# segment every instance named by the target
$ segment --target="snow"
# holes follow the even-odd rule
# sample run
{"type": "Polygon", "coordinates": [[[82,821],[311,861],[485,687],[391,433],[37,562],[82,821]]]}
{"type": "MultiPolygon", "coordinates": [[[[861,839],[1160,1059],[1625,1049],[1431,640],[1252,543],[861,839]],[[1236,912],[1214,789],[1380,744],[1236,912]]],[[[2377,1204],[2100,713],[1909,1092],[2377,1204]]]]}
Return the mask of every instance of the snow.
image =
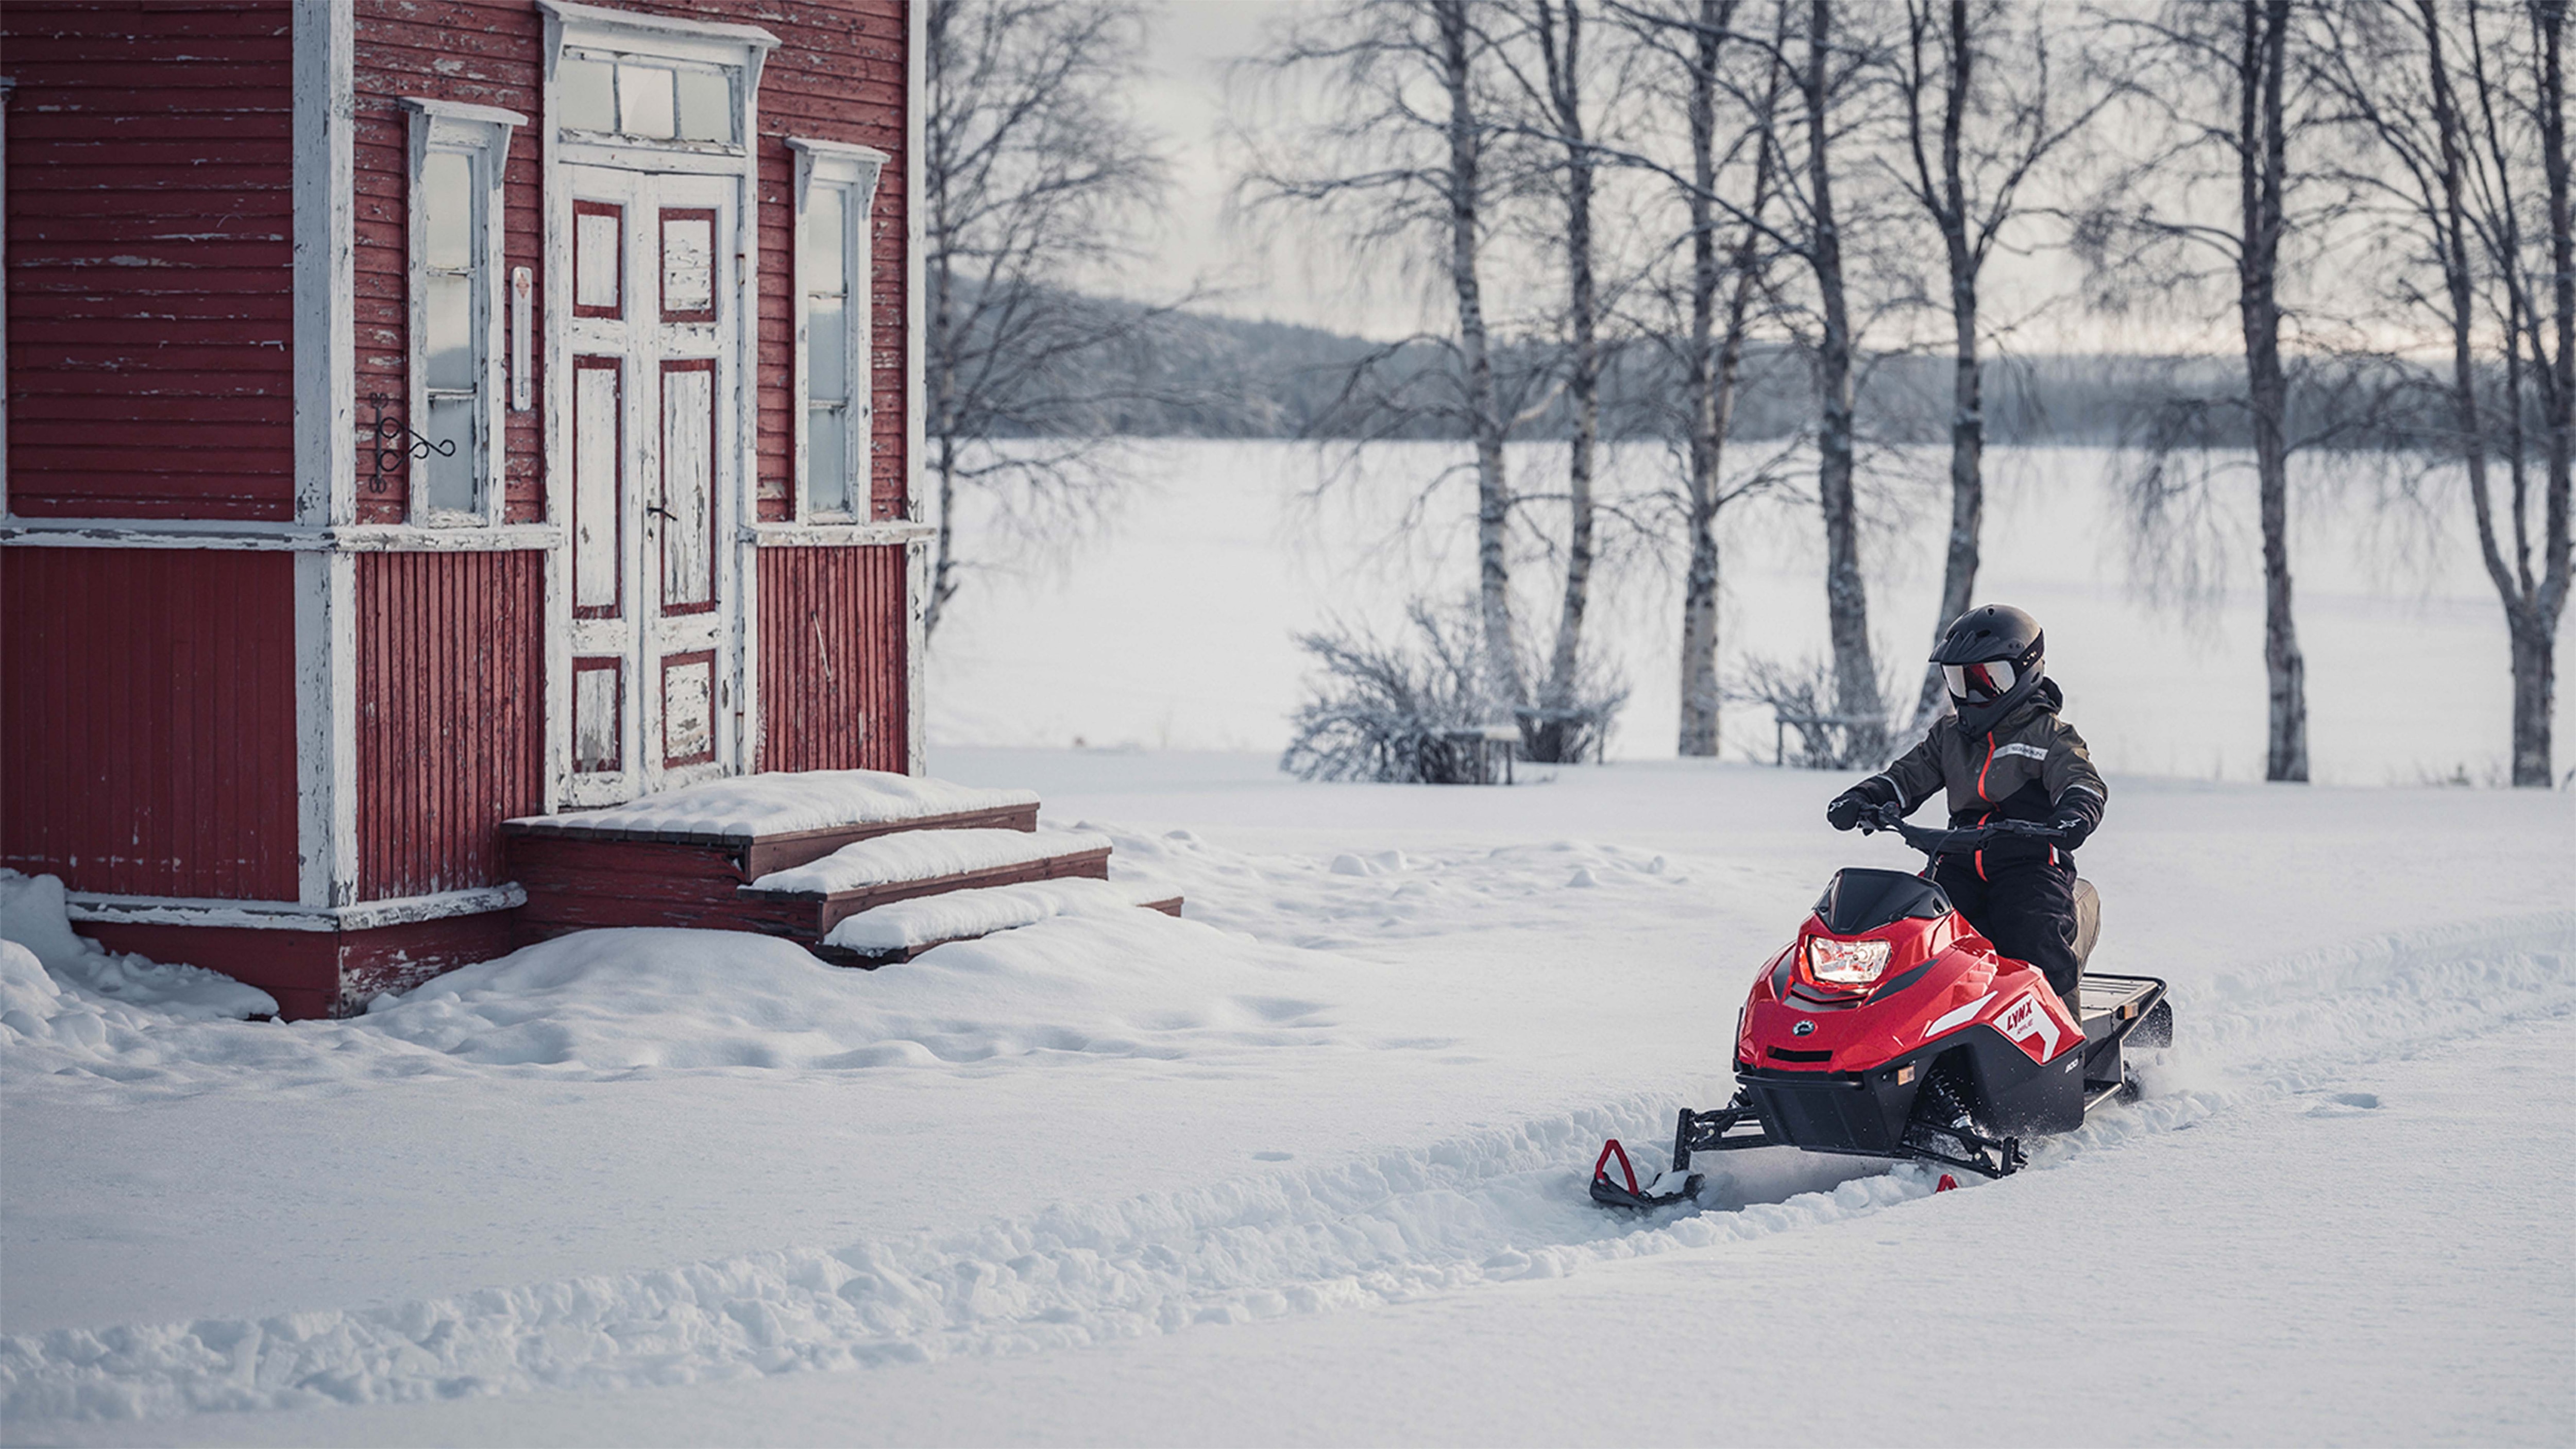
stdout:
{"type": "Polygon", "coordinates": [[[115,953],[70,929],[61,879],[0,870],[0,957],[6,987],[0,987],[0,1020],[28,1037],[62,1031],[84,1040],[104,1030],[103,1022],[130,1019],[107,1008],[116,1005],[144,1008],[174,1019],[242,1018],[276,1013],[279,1004],[268,994],[218,973],[187,965],[155,963],[138,955],[115,953]]]}
{"type": "Polygon", "coordinates": [[[754,889],[829,894],[1031,864],[1065,855],[1108,848],[1111,841],[1096,834],[1047,830],[1031,832],[1003,829],[947,829],[900,832],[856,842],[806,864],[770,873],[751,882],[754,889]]]}
{"type": "Polygon", "coordinates": [[[760,937],[674,931],[575,935],[443,978],[352,1021],[281,1024],[150,1017],[92,1051],[0,1038],[0,1420],[12,1442],[723,1442],[2403,1441],[2566,1442],[2576,1386],[2576,1117],[2547,1091],[2576,1040],[2576,814],[2566,793],[2270,787],[2116,776],[2116,811],[2083,860],[2107,908],[2097,967],[2171,979],[2178,1044],[2147,1065],[2147,1098],[2034,1147],[2027,1172],[1940,1196],[1916,1169],[1761,1150],[1718,1162],[1701,1203],[1633,1217],[1594,1209],[1581,1186],[1605,1134],[1659,1166],[1674,1107],[1724,1099],[1724,1040],[1746,982],[1840,863],[1900,864],[1895,843],[1831,835],[1816,817],[1837,776],[1673,763],[1556,771],[1513,790],[1295,785],[1255,757],[947,750],[932,763],[954,779],[1032,782],[1059,823],[1110,839],[1114,889],[1188,896],[1189,921],[1135,909],[1056,917],[869,973],[834,969],[760,937]],[[1801,1355],[1834,1324],[1860,1334],[1823,1393],[1801,1355]]]}
{"type": "Polygon", "coordinates": [[[852,770],[779,773],[722,779],[662,792],[623,805],[520,820],[560,832],[644,832],[719,837],[732,840],[848,826],[884,824],[938,815],[1029,806],[1039,802],[1036,793],[1023,788],[979,788],[879,771],[852,770]]]}
{"type": "Polygon", "coordinates": [[[825,944],[873,955],[887,955],[938,942],[966,939],[1029,926],[1055,917],[1093,915],[1117,916],[1163,897],[1151,890],[1088,879],[1068,879],[955,891],[881,905],[841,921],[825,939],[825,944]]]}

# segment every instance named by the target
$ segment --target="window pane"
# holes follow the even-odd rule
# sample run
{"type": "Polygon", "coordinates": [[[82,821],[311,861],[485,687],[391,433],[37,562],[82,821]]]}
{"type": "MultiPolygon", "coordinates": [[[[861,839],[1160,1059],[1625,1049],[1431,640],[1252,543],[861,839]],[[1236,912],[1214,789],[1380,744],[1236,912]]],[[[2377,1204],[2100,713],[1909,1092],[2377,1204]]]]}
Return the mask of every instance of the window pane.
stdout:
{"type": "Polygon", "coordinates": [[[814,297],[809,302],[808,331],[807,389],[809,402],[842,401],[848,399],[846,313],[843,301],[835,297],[814,297]]]}
{"type": "Polygon", "coordinates": [[[601,61],[565,56],[558,68],[557,104],[560,124],[570,128],[602,132],[616,131],[612,68],[601,61]]]}
{"type": "Polygon", "coordinates": [[[428,481],[420,503],[429,510],[465,512],[474,510],[476,503],[474,478],[477,461],[474,443],[474,397],[431,397],[428,424],[422,431],[434,446],[424,463],[428,481]],[[439,445],[454,444],[451,451],[442,456],[439,445]]]}
{"type": "Polygon", "coordinates": [[[426,237],[426,262],[432,268],[460,269],[470,265],[473,212],[472,170],[469,158],[462,153],[433,151],[425,157],[421,188],[417,203],[423,208],[426,237]]]}
{"type": "Polygon", "coordinates": [[[734,111],[730,81],[724,74],[695,71],[683,71],[676,74],[679,135],[684,140],[730,143],[734,141],[734,111]]]}
{"type": "Polygon", "coordinates": [[[808,408],[807,483],[810,506],[817,514],[845,514],[852,511],[852,491],[847,452],[846,411],[839,406],[808,408]]]}
{"type": "Polygon", "coordinates": [[[427,364],[426,385],[432,389],[472,389],[477,385],[474,350],[471,333],[472,305],[470,275],[433,275],[428,278],[426,344],[427,364]]]}
{"type": "Polygon", "coordinates": [[[811,190],[804,222],[803,285],[808,292],[845,295],[847,290],[844,224],[847,188],[817,184],[811,190]]]}
{"type": "Polygon", "coordinates": [[[644,138],[671,139],[675,134],[673,75],[668,69],[621,63],[617,68],[621,132],[644,138]]]}

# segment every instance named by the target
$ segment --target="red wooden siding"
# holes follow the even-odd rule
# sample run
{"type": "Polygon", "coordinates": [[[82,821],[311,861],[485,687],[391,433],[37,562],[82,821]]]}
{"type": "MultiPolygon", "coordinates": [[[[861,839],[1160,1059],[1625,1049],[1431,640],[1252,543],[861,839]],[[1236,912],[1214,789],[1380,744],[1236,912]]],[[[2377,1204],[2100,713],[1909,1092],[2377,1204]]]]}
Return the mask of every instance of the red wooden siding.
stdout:
{"type": "Polygon", "coordinates": [[[0,9],[0,68],[17,82],[8,120],[7,267],[10,505],[18,515],[290,519],[293,506],[291,23],[287,0],[177,5],[14,0],[0,9]]]}
{"type": "Polygon", "coordinates": [[[542,809],[544,700],[543,555],[535,552],[477,553],[367,553],[357,559],[357,820],[360,899],[380,899],[497,884],[505,879],[499,823],[542,809]]]}
{"type": "Polygon", "coordinates": [[[293,558],[282,552],[12,548],[0,551],[0,614],[9,628],[0,666],[0,865],[61,876],[73,891],[262,900],[295,900],[299,888],[293,558]]]}
{"type": "MultiPolygon", "coordinates": [[[[362,425],[370,416],[369,395],[383,394],[397,410],[408,397],[408,115],[399,100],[414,97],[496,106],[528,116],[531,124],[514,130],[503,175],[503,286],[510,268],[528,266],[538,280],[531,299],[532,410],[504,412],[505,518],[518,523],[544,517],[542,442],[545,297],[540,153],[542,16],[525,0],[358,0],[355,18],[355,264],[357,397],[362,425]]],[[[407,478],[392,475],[373,487],[367,453],[360,449],[358,506],[361,522],[400,522],[407,512],[407,478]]]]}
{"type": "Polygon", "coordinates": [[[759,549],[759,669],[762,729],[758,768],[765,771],[864,768],[901,772],[907,768],[908,698],[906,559],[901,546],[759,549]]]}

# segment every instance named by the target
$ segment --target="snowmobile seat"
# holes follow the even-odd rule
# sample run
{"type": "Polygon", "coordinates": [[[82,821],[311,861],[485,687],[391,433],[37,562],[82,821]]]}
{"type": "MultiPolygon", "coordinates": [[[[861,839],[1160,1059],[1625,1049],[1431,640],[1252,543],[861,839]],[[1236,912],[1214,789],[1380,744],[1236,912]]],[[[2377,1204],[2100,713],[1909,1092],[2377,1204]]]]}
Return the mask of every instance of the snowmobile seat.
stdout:
{"type": "Polygon", "coordinates": [[[2079,877],[2073,888],[2076,928],[2072,949],[2081,971],[2098,939],[2100,924],[2100,904],[2097,890],[2091,882],[2079,877]]]}

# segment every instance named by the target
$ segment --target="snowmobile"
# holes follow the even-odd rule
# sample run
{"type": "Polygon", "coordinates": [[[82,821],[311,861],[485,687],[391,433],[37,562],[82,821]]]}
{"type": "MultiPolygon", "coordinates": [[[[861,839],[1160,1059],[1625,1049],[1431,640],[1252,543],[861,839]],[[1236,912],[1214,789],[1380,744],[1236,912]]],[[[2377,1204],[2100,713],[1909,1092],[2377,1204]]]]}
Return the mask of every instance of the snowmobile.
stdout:
{"type": "MultiPolygon", "coordinates": [[[[1596,1160],[1590,1195],[1603,1205],[1647,1209],[1695,1197],[1702,1178],[1691,1170],[1696,1154],[1783,1145],[1816,1152],[1921,1161],[1995,1178],[2024,1166],[2023,1135],[2072,1131],[2105,1100],[2137,1094],[2123,1048],[2169,1045],[2173,1024],[2164,981],[2142,976],[2082,974],[2074,1003],[2062,999],[2034,965],[2000,955],[1930,878],[1942,854],[1972,852],[2008,836],[2055,844],[2063,838],[2047,825],[2008,820],[1962,829],[1918,828],[1886,805],[1862,819],[1864,832],[1893,831],[1928,858],[1921,874],[1853,867],[1835,873],[1796,940],[1763,966],[1738,1017],[1733,1064],[1738,1091],[1724,1108],[1680,1111],[1668,1170],[1642,1180],[1622,1143],[1612,1138],[1596,1160]]],[[[2099,936],[2099,900],[2093,885],[2077,880],[2078,969],[2099,936]]]]}

